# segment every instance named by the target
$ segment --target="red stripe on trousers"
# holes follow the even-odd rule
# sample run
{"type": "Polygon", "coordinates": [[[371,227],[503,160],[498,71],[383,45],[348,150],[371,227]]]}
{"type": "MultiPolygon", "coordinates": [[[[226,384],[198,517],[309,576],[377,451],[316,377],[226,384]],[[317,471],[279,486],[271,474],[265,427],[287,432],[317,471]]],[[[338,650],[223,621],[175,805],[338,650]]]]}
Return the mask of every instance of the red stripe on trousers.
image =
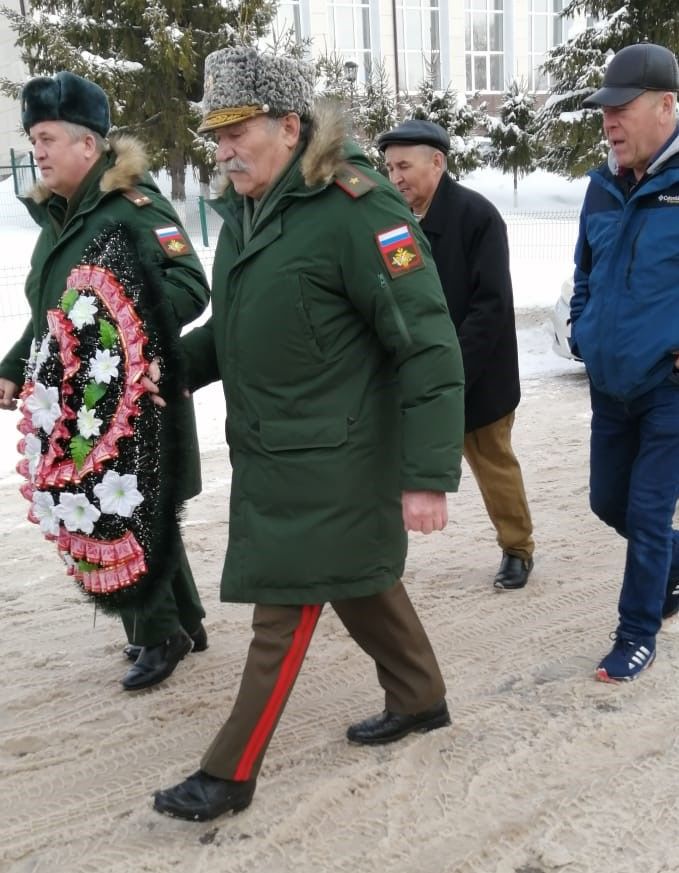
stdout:
{"type": "Polygon", "coordinates": [[[232,778],[236,781],[244,781],[250,778],[252,768],[273,730],[287,696],[299,672],[323,605],[302,606],[300,621],[294,632],[291,644],[282,661],[279,674],[271,694],[247,743],[232,778]]]}

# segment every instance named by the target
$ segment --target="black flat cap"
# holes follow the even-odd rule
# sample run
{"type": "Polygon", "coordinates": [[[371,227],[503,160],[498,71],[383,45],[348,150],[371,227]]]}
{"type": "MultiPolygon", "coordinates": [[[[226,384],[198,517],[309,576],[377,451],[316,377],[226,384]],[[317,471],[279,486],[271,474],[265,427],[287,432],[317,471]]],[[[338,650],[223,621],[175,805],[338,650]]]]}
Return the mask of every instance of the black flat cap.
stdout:
{"type": "Polygon", "coordinates": [[[411,119],[403,122],[392,130],[381,134],[377,141],[378,150],[383,151],[390,145],[428,145],[439,150],[447,155],[450,149],[450,137],[446,130],[439,125],[425,120],[411,119]]]}
{"type": "Polygon", "coordinates": [[[108,100],[104,91],[94,83],[67,71],[57,73],[54,77],[37,77],[32,79],[24,86],[21,97],[21,122],[27,134],[35,124],[46,121],[62,121],[82,125],[106,138],[110,127],[110,114],[108,100]]]}
{"type": "Polygon", "coordinates": [[[646,91],[679,92],[679,67],[675,56],[668,48],[648,42],[625,47],[616,53],[606,68],[601,88],[582,102],[585,107],[609,106],[614,107],[623,105],[635,99],[646,91]]]}

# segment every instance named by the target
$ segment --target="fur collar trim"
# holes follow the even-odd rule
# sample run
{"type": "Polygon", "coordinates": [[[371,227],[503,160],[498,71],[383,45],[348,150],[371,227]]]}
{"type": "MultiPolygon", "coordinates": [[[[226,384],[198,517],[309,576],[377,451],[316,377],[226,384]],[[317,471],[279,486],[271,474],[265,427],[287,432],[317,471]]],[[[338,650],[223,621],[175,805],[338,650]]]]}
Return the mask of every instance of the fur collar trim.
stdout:
{"type": "MultiPolygon", "coordinates": [[[[135,187],[141,180],[149,165],[149,161],[142,143],[134,137],[123,135],[112,138],[109,142],[110,151],[115,155],[115,160],[112,166],[102,174],[99,186],[102,193],[109,193],[116,190],[125,190],[135,187]]],[[[28,198],[39,204],[46,202],[52,193],[43,182],[39,181],[28,194],[28,198]]]]}

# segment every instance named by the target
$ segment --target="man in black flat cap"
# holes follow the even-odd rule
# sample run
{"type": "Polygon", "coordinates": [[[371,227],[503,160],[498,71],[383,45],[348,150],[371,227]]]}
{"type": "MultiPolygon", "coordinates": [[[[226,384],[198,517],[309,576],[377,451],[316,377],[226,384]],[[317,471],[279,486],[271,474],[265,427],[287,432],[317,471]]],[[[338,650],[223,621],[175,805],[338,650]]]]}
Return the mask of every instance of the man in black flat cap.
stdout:
{"type": "Polygon", "coordinates": [[[605,70],[602,87],[584,101],[584,107],[602,109],[604,133],[610,146],[608,161],[592,172],[582,209],[579,236],[575,254],[574,293],[571,304],[571,344],[586,364],[591,390],[590,505],[595,514],[628,541],[613,649],[599,663],[595,677],[608,683],[634,680],[655,660],[656,636],[663,621],[679,612],[679,532],[671,526],[679,495],[679,217],[679,126],[676,119],[679,66],[673,53],[661,45],[642,43],[625,47],[615,54],[605,70]]]}
{"type": "Polygon", "coordinates": [[[390,179],[404,197],[428,238],[461,347],[465,374],[465,426],[464,455],[476,479],[503,554],[493,585],[498,591],[523,588],[533,567],[534,545],[531,520],[521,470],[511,445],[511,431],[520,395],[517,346],[506,227],[496,208],[483,196],[453,181],[447,172],[447,155],[451,144],[446,130],[430,121],[411,119],[379,137],[378,146],[384,154],[390,179]]]}

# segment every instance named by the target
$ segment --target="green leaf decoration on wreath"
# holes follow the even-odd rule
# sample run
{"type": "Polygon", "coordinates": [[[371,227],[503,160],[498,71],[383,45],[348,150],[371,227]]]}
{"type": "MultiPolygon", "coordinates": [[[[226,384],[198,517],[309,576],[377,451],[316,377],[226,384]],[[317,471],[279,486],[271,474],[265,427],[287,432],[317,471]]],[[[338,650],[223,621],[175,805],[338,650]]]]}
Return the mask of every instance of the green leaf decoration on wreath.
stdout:
{"type": "Polygon", "coordinates": [[[92,441],[85,438],[78,434],[71,439],[69,445],[72,458],[77,468],[80,469],[92,447],[92,441]]]}
{"type": "Polygon", "coordinates": [[[86,408],[89,410],[93,409],[98,401],[106,394],[107,388],[105,384],[94,382],[90,382],[86,387],[84,391],[83,397],[86,408]]]}
{"type": "Polygon", "coordinates": [[[99,319],[99,334],[102,346],[106,349],[111,349],[116,343],[118,339],[118,333],[115,327],[111,323],[104,319],[99,319]]]}
{"type": "Polygon", "coordinates": [[[62,296],[60,305],[63,311],[67,314],[70,312],[78,298],[78,291],[73,288],[69,288],[62,296]]]}
{"type": "Polygon", "coordinates": [[[78,570],[82,572],[90,572],[99,568],[100,565],[96,564],[83,560],[79,560],[77,563],[78,570]]]}

